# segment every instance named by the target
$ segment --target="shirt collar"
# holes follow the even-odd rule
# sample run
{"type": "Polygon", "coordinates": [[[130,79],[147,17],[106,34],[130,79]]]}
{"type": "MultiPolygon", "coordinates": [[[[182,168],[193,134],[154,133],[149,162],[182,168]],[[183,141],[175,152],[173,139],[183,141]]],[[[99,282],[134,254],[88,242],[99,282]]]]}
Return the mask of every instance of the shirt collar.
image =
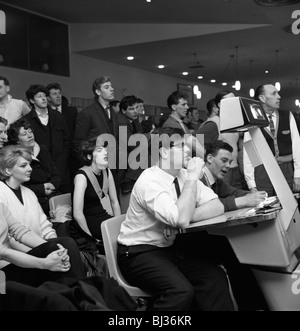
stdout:
{"type": "Polygon", "coordinates": [[[171,186],[173,184],[174,180],[175,177],[169,174],[163,170],[159,167],[157,166],[155,166],[153,167],[155,172],[157,173],[157,177],[159,176],[161,180],[165,182],[167,185],[171,186]]]}
{"type": "Polygon", "coordinates": [[[216,181],[213,176],[209,169],[208,169],[206,165],[204,168],[204,173],[206,176],[207,181],[208,179],[208,183],[211,187],[216,181]]]}

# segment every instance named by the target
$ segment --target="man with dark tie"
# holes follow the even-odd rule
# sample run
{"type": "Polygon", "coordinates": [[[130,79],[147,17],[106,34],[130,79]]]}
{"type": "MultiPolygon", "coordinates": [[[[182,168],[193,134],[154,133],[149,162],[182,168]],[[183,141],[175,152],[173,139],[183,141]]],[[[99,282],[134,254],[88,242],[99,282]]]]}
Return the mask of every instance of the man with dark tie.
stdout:
{"type": "Polygon", "coordinates": [[[126,136],[122,137],[119,142],[120,156],[126,158],[127,162],[127,169],[118,169],[118,183],[116,183],[117,188],[121,187],[122,194],[126,194],[131,192],[134,184],[137,179],[142,171],[142,169],[132,169],[128,161],[128,156],[137,146],[132,146],[128,143],[131,136],[136,134],[143,133],[143,130],[139,120],[138,98],[132,95],[133,96],[127,96],[122,99],[120,103],[120,110],[117,115],[118,125],[119,129],[122,128],[126,131],[126,136]]]}
{"type": "MultiPolygon", "coordinates": [[[[113,137],[118,137],[117,115],[114,111],[110,109],[110,103],[114,98],[114,88],[109,77],[98,77],[93,84],[93,92],[95,96],[95,102],[91,105],[84,109],[78,114],[74,138],[73,147],[76,152],[82,142],[91,138],[96,137],[102,134],[109,134],[113,137]]],[[[108,153],[109,159],[112,155],[112,153],[116,153],[116,151],[110,149],[110,145],[108,145],[108,153]]]]}
{"type": "Polygon", "coordinates": [[[251,193],[251,192],[235,188],[226,183],[223,179],[226,175],[230,168],[230,163],[232,162],[233,158],[232,154],[233,150],[232,146],[227,143],[217,139],[215,143],[207,145],[205,159],[206,164],[204,168],[204,174],[202,178],[202,182],[213,190],[219,197],[225,208],[225,211],[230,211],[248,207],[255,207],[265,200],[266,192],[259,192],[251,193]]]}
{"type": "MultiPolygon", "coordinates": [[[[291,189],[296,192],[300,192],[300,138],[296,122],[294,116],[291,112],[280,110],[281,98],[276,87],[270,84],[259,86],[256,90],[255,97],[261,104],[268,118],[270,125],[261,129],[262,132],[277,162],[291,189]]],[[[259,190],[263,190],[267,192],[269,196],[277,195],[263,165],[258,166],[254,168],[245,150],[244,152],[244,172],[246,181],[249,189],[253,192],[259,190]]],[[[249,133],[245,133],[244,141],[250,140],[251,138],[249,133]]]]}
{"type": "Polygon", "coordinates": [[[151,149],[154,166],[144,170],[136,182],[132,192],[128,211],[125,220],[122,225],[118,239],[118,263],[125,278],[131,285],[137,286],[151,294],[153,299],[152,311],[180,311],[199,310],[203,311],[234,310],[225,273],[216,263],[191,254],[182,247],[178,247],[174,243],[179,228],[187,227],[191,222],[217,216],[223,213],[224,207],[212,191],[199,181],[204,163],[199,157],[188,160],[189,149],[185,146],[183,137],[184,133],[181,129],[168,128],[162,129],[156,129],[153,133],[158,139],[151,139],[151,149]],[[179,184],[175,183],[177,177],[179,184]]]}

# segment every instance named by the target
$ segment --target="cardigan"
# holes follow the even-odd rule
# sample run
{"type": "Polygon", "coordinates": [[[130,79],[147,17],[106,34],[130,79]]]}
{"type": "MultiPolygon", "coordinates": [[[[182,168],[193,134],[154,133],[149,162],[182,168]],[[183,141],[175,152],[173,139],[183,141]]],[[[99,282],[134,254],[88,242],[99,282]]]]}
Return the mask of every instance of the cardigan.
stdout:
{"type": "MultiPolygon", "coordinates": [[[[21,185],[21,192],[23,199],[23,205],[20,201],[15,194],[4,182],[0,182],[0,203],[3,203],[10,211],[13,217],[38,235],[45,240],[57,237],[55,231],[52,227],[52,223],[48,221],[48,220],[41,207],[35,194],[29,189],[21,185]]],[[[28,252],[28,247],[15,241],[14,239],[11,239],[11,246],[17,250],[24,252],[28,252]]]]}

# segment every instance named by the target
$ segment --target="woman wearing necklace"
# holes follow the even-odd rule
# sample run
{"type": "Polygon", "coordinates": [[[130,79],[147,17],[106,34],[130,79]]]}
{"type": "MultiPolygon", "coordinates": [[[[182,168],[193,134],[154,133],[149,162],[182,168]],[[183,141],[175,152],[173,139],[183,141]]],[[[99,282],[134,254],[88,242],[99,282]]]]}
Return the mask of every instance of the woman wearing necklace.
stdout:
{"type": "Polygon", "coordinates": [[[114,180],[111,172],[108,166],[108,158],[106,145],[100,136],[91,139],[82,145],[81,150],[82,159],[85,167],[80,169],[75,177],[74,183],[73,206],[73,216],[83,230],[88,234],[98,240],[102,240],[101,227],[101,223],[105,220],[113,216],[117,216],[121,214],[120,206],[118,200],[114,180]],[[100,200],[106,196],[105,187],[107,187],[107,194],[110,200],[113,215],[110,215],[104,208],[100,200]],[[91,183],[96,180],[97,181],[96,185],[101,188],[101,196],[98,195],[95,190],[95,184],[91,183]]]}
{"type": "Polygon", "coordinates": [[[11,125],[8,131],[8,140],[10,145],[17,145],[27,149],[30,151],[32,158],[31,166],[32,170],[30,180],[24,183],[25,186],[29,188],[35,193],[42,208],[46,215],[49,216],[49,199],[54,196],[60,194],[59,187],[60,187],[61,179],[50,153],[46,146],[37,144],[35,138],[31,125],[27,120],[21,119],[11,125]]]}
{"type": "MultiPolygon", "coordinates": [[[[7,233],[6,228],[2,229],[6,223],[10,226],[9,220],[13,219],[20,223],[22,227],[30,230],[38,240],[30,241],[15,240],[13,236],[4,240],[6,244],[3,252],[3,240],[0,244],[0,268],[4,260],[13,263],[2,270],[9,272],[10,279],[29,284],[36,285],[45,280],[42,276],[31,279],[29,271],[25,274],[19,272],[18,267],[44,269],[51,270],[40,260],[35,263],[29,264],[21,264],[11,257],[21,255],[6,249],[11,249],[41,258],[45,258],[53,251],[60,251],[66,261],[71,263],[67,271],[72,267],[72,272],[68,276],[73,278],[84,277],[83,267],[76,243],[70,238],[58,238],[55,231],[42,210],[34,193],[29,189],[21,184],[30,180],[31,170],[30,164],[31,160],[31,155],[28,150],[15,146],[7,146],[0,150],[0,177],[2,181],[0,183],[0,191],[1,239],[3,239],[7,233]],[[32,253],[31,248],[36,248],[32,253]],[[37,248],[44,243],[43,247],[37,248]],[[14,266],[15,264],[19,267],[14,266]]],[[[24,260],[28,260],[27,256],[24,260]]]]}

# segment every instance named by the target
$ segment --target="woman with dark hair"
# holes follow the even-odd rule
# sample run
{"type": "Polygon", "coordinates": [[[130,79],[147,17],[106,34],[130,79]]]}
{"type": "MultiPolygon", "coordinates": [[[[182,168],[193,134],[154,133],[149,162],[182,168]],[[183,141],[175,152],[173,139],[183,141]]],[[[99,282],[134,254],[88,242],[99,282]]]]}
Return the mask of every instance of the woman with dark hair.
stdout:
{"type": "Polygon", "coordinates": [[[8,138],[9,144],[19,146],[27,149],[31,154],[32,159],[31,166],[32,170],[30,180],[24,184],[24,185],[32,190],[36,195],[41,206],[46,215],[49,216],[49,199],[54,196],[61,194],[59,190],[61,182],[61,179],[50,153],[46,146],[37,144],[35,138],[30,122],[24,119],[21,119],[11,125],[8,131],[8,138]]]}
{"type": "Polygon", "coordinates": [[[74,180],[73,211],[74,218],[85,232],[96,239],[102,241],[101,227],[101,223],[105,220],[113,216],[117,216],[121,214],[121,211],[117,196],[114,179],[110,170],[108,167],[107,145],[100,136],[83,143],[81,147],[81,154],[82,160],[85,166],[79,170],[74,180]],[[110,215],[105,209],[102,204],[102,200],[106,195],[109,196],[113,215],[110,215]],[[100,187],[100,197],[95,190],[95,186],[100,187]]]}

